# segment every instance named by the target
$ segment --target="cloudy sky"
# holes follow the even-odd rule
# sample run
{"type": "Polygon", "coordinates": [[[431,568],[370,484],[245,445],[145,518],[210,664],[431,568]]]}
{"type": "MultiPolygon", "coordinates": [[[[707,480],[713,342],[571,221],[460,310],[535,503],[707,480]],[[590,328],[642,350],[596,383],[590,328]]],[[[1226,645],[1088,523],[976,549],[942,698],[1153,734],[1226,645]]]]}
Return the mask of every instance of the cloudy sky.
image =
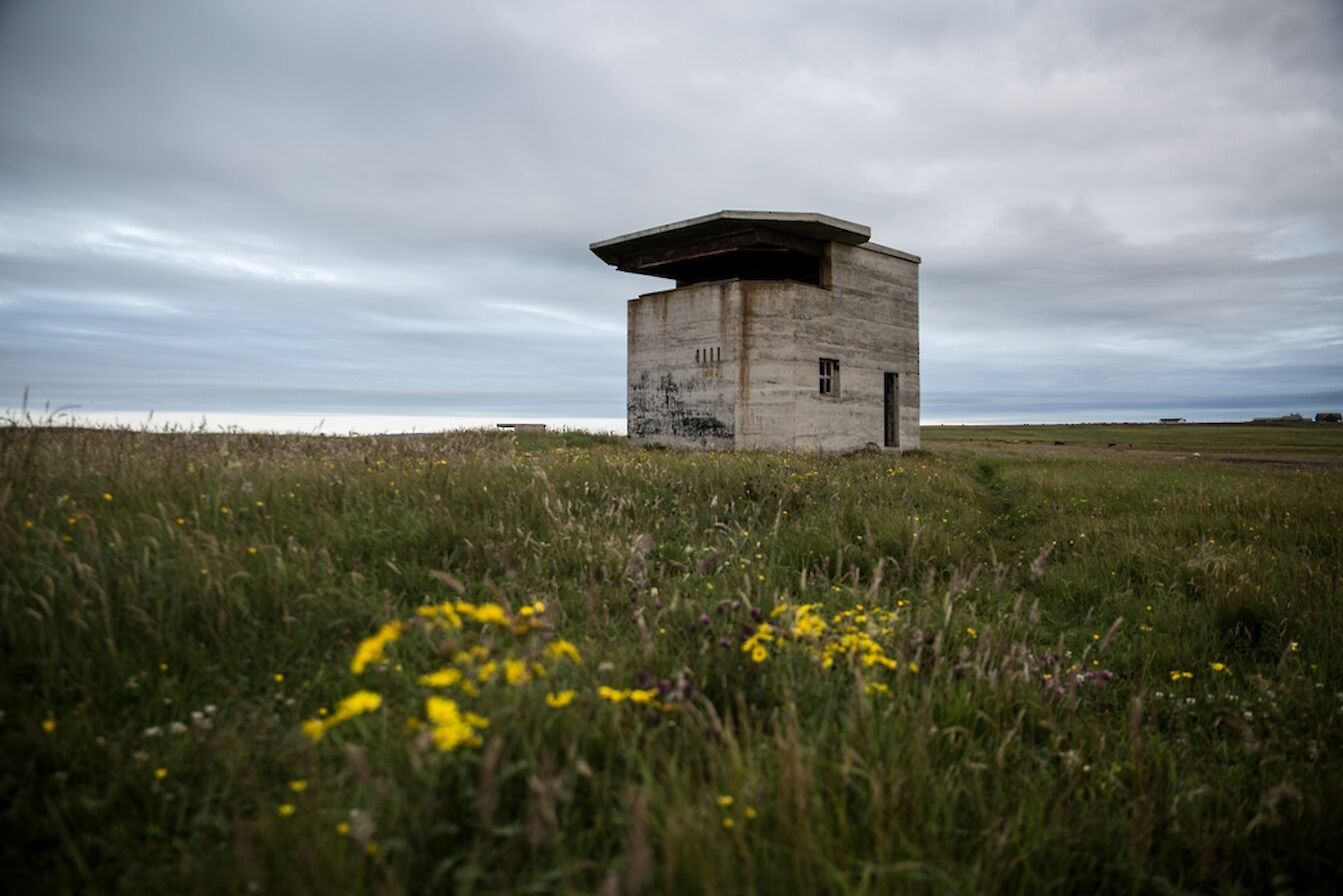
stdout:
{"type": "Polygon", "coordinates": [[[1098,2],[693,0],[487,0],[262,0],[0,1],[0,406],[80,405],[81,410],[606,417],[624,416],[624,301],[663,282],[609,270],[587,250],[588,242],[725,208],[817,211],[870,225],[874,240],[920,255],[924,420],[1238,419],[1255,414],[1343,409],[1343,4],[1333,0],[1102,0],[1098,2]]]}

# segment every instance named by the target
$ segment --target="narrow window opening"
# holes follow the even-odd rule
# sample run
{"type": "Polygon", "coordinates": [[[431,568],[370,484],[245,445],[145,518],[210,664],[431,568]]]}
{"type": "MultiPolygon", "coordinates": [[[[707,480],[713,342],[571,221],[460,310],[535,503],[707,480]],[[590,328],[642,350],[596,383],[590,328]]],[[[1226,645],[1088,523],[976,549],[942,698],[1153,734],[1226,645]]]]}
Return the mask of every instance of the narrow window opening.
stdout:
{"type": "Polygon", "coordinates": [[[819,395],[837,398],[840,390],[839,373],[840,362],[836,359],[826,358],[819,358],[819,395]]]}

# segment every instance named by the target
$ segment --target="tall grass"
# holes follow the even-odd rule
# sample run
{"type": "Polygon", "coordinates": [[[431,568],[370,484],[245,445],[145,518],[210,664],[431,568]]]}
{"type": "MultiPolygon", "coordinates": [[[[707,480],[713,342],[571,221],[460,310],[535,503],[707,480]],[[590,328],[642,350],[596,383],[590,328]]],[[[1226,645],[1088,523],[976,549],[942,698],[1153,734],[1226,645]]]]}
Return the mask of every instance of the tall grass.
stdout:
{"type": "Polygon", "coordinates": [[[0,662],[4,683],[0,778],[5,879],[18,890],[743,892],[1334,891],[1341,872],[1335,834],[1343,828],[1343,599],[1343,474],[1329,469],[1219,466],[1084,450],[945,444],[910,455],[690,454],[633,450],[614,438],[471,433],[382,439],[11,428],[0,434],[0,662]],[[425,700],[438,694],[489,720],[473,742],[438,750],[425,700]],[[302,729],[359,689],[379,693],[383,704],[311,740],[302,729]],[[505,623],[431,624],[428,606],[498,607],[505,623]],[[361,642],[394,620],[404,632],[359,676],[350,663],[361,642]],[[455,667],[476,691],[420,685],[420,675],[455,667]],[[511,660],[541,667],[510,685],[483,665],[511,660]],[[575,645],[581,664],[546,652],[559,640],[575,645]],[[819,633],[797,624],[809,612],[825,621],[819,633]]]}

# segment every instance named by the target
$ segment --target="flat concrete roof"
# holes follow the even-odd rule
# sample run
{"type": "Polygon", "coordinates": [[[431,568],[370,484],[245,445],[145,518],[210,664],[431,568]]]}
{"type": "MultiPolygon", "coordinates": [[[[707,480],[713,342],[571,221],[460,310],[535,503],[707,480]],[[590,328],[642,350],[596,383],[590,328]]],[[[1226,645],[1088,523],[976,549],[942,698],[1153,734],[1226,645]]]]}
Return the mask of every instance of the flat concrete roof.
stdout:
{"type": "Polygon", "coordinates": [[[921,257],[890,247],[875,243],[869,242],[861,245],[862,249],[888,255],[918,264],[921,264],[921,257]]]}
{"type": "Polygon", "coordinates": [[[590,249],[607,264],[616,265],[620,256],[636,252],[644,252],[733,232],[745,226],[762,226],[809,239],[857,245],[867,242],[872,234],[867,226],[817,213],[797,212],[724,210],[714,213],[639,231],[590,244],[590,249]]]}

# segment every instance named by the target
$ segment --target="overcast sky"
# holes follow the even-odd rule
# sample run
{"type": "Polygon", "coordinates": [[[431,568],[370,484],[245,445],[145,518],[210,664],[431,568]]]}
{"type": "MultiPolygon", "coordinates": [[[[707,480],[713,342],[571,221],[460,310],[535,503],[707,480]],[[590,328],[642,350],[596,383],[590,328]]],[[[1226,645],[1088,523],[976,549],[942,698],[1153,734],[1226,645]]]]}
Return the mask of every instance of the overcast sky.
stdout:
{"type": "Polygon", "coordinates": [[[30,400],[85,409],[623,417],[625,300],[665,281],[614,272],[588,251],[588,242],[725,208],[817,211],[869,225],[875,241],[920,255],[924,420],[1240,419],[1249,415],[1343,409],[1343,4],[1335,0],[1123,0],[1119,2],[927,2],[387,0],[88,2],[0,0],[0,408],[30,400]]]}

